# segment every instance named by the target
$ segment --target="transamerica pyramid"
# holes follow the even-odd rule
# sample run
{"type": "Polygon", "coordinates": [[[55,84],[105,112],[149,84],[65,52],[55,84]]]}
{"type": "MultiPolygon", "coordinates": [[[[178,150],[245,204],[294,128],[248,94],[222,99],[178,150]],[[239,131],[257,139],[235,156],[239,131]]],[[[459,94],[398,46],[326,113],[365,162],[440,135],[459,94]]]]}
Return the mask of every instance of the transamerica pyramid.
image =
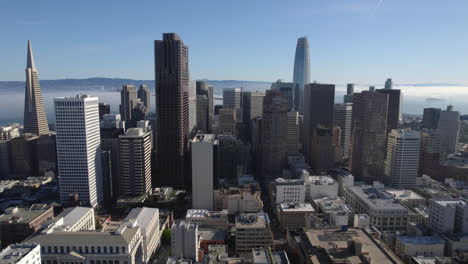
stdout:
{"type": "Polygon", "coordinates": [[[24,109],[24,133],[30,133],[38,135],[47,134],[49,133],[48,123],[43,101],[42,95],[39,83],[38,74],[37,70],[35,66],[34,61],[31,44],[28,40],[27,65],[26,70],[25,100],[24,109]]]}

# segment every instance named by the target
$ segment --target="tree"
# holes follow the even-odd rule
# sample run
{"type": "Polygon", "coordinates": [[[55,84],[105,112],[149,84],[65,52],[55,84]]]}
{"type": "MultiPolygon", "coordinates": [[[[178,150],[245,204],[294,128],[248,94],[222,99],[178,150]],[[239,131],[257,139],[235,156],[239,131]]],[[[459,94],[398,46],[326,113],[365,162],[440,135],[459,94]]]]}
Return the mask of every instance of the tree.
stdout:
{"type": "Polygon", "coordinates": [[[169,244],[171,240],[171,230],[169,229],[164,229],[162,234],[161,239],[163,244],[169,244]]]}

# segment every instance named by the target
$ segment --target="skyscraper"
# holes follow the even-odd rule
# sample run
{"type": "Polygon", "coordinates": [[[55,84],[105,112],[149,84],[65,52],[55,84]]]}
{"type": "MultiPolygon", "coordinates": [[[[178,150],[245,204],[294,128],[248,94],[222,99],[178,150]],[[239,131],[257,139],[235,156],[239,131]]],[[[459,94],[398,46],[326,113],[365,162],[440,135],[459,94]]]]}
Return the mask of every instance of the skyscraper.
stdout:
{"type": "Polygon", "coordinates": [[[288,111],[293,111],[294,107],[294,83],[285,82],[281,80],[277,80],[276,82],[272,83],[271,88],[271,90],[274,90],[281,91],[288,101],[288,111]]]}
{"type": "Polygon", "coordinates": [[[10,173],[10,142],[12,139],[20,136],[19,127],[21,126],[17,123],[13,123],[3,127],[0,127],[0,177],[8,177],[10,173]]]}
{"type": "Polygon", "coordinates": [[[440,111],[440,118],[438,124],[438,128],[440,136],[441,152],[445,154],[451,154],[456,152],[456,148],[459,140],[460,120],[460,112],[456,111],[453,111],[453,106],[449,105],[446,110],[440,111]]]}
{"type": "Polygon", "coordinates": [[[110,105],[108,104],[103,103],[99,103],[99,113],[100,121],[102,121],[104,115],[109,114],[110,114],[110,105]]]}
{"type": "Polygon", "coordinates": [[[124,85],[121,91],[121,97],[120,112],[122,120],[125,121],[128,127],[135,127],[137,121],[144,119],[147,112],[147,109],[144,102],[141,101],[138,97],[136,88],[132,85],[124,85]]]}
{"type": "Polygon", "coordinates": [[[304,94],[304,107],[303,115],[304,119],[303,142],[303,148],[306,158],[309,163],[312,163],[311,158],[311,146],[314,130],[319,124],[323,128],[330,129],[330,131],[333,127],[334,99],[335,89],[335,85],[331,84],[325,84],[311,83],[305,85],[304,94]]]}
{"type": "Polygon", "coordinates": [[[36,134],[27,133],[19,137],[13,138],[10,142],[10,151],[11,169],[12,175],[21,177],[22,176],[38,176],[37,163],[38,157],[36,157],[36,144],[38,137],[36,134]]]}
{"type": "Polygon", "coordinates": [[[266,93],[257,91],[242,91],[242,119],[244,131],[242,131],[241,136],[242,140],[249,142],[253,141],[252,140],[252,121],[253,119],[262,115],[263,107],[263,99],[266,93]]]}
{"type": "Polygon", "coordinates": [[[157,143],[158,181],[155,183],[160,186],[185,187],[187,182],[186,173],[188,168],[187,161],[187,147],[189,131],[189,78],[188,55],[188,48],[177,34],[173,33],[163,33],[163,40],[155,40],[155,67],[157,119],[158,121],[157,143]]]}
{"type": "Polygon", "coordinates": [[[437,128],[440,116],[441,109],[437,108],[424,108],[422,126],[422,128],[429,129],[435,129],[437,128]]]}
{"type": "Polygon", "coordinates": [[[77,194],[79,200],[83,205],[95,207],[101,204],[103,199],[101,145],[99,126],[99,110],[98,105],[99,101],[97,97],[91,97],[83,94],[72,97],[65,97],[55,98],[54,102],[56,118],[56,134],[57,153],[61,202],[66,205],[69,203],[69,196],[77,194]]]}
{"type": "Polygon", "coordinates": [[[237,185],[237,180],[240,175],[244,174],[248,171],[248,167],[250,160],[250,156],[249,154],[250,150],[248,144],[245,144],[234,136],[230,135],[218,135],[218,168],[217,168],[219,180],[229,185],[237,185]]]}
{"type": "Polygon", "coordinates": [[[288,102],[286,97],[279,91],[267,90],[263,105],[262,123],[262,127],[261,131],[262,135],[262,141],[266,143],[262,145],[262,177],[265,179],[275,179],[281,176],[282,170],[287,162],[286,158],[287,144],[286,146],[287,132],[287,124],[288,102]]]}
{"type": "Polygon", "coordinates": [[[151,189],[151,152],[152,146],[151,135],[151,131],[149,131],[144,128],[129,128],[125,134],[119,136],[119,141],[120,149],[119,153],[120,157],[119,161],[120,163],[120,194],[128,196],[137,196],[150,193],[151,189]]]}
{"type": "Polygon", "coordinates": [[[399,121],[401,118],[401,90],[391,89],[387,89],[387,87],[384,89],[378,89],[375,91],[382,93],[383,93],[388,95],[388,100],[387,123],[387,134],[391,133],[392,130],[398,128],[399,121]]]}
{"type": "Polygon", "coordinates": [[[309,42],[307,37],[300,37],[297,42],[294,65],[293,82],[295,86],[295,90],[294,92],[295,96],[294,100],[295,104],[295,110],[302,113],[304,101],[303,97],[304,93],[304,85],[310,82],[310,59],[309,42]]]}
{"type": "Polygon", "coordinates": [[[287,115],[287,139],[286,137],[287,145],[287,150],[286,152],[287,156],[291,156],[298,155],[300,147],[299,142],[299,131],[300,129],[299,116],[298,112],[288,112],[287,115]]]}
{"type": "Polygon", "coordinates": [[[386,140],[387,111],[388,107],[388,95],[383,93],[368,91],[353,94],[352,125],[351,144],[352,148],[351,165],[352,171],[357,181],[364,181],[371,184],[374,180],[382,181],[384,174],[384,159],[386,148],[385,144],[386,140]]]}
{"type": "Polygon", "coordinates": [[[391,90],[393,87],[393,83],[391,78],[388,78],[385,83],[385,88],[383,89],[387,90],[391,90]]]}
{"type": "Polygon", "coordinates": [[[237,109],[229,108],[224,108],[219,110],[219,120],[218,133],[221,134],[238,135],[237,130],[238,126],[237,125],[239,119],[237,115],[237,109]]]}
{"type": "Polygon", "coordinates": [[[29,133],[37,135],[48,134],[49,132],[48,123],[45,110],[41,91],[38,76],[38,72],[35,66],[32,49],[30,41],[28,41],[28,48],[26,74],[25,98],[24,111],[24,133],[29,133]]]}
{"type": "Polygon", "coordinates": [[[197,134],[192,141],[191,145],[192,165],[192,209],[202,209],[213,210],[213,191],[215,160],[214,161],[215,153],[215,145],[217,142],[214,134],[197,134]]]}
{"type": "Polygon", "coordinates": [[[333,142],[333,129],[330,127],[326,127],[319,125],[314,128],[313,132],[313,136],[311,140],[310,157],[310,164],[315,173],[320,174],[326,172],[333,167],[335,158],[335,154],[333,142]]]}
{"type": "Polygon", "coordinates": [[[333,115],[334,126],[338,126],[341,130],[340,135],[341,136],[340,143],[342,147],[343,151],[343,158],[347,159],[350,155],[351,128],[352,120],[352,103],[344,103],[342,104],[335,104],[334,109],[334,117],[333,115]]]}
{"type": "Polygon", "coordinates": [[[189,128],[190,138],[191,138],[196,134],[197,116],[197,103],[196,98],[197,100],[196,87],[196,81],[194,80],[189,80],[189,93],[188,91],[189,97],[189,128]]]}
{"type": "Polygon", "coordinates": [[[393,129],[389,136],[387,150],[387,157],[385,161],[385,183],[389,186],[401,189],[401,188],[408,189],[413,188],[416,184],[416,179],[418,175],[420,151],[420,136],[418,132],[410,130],[393,129]]]}
{"type": "Polygon", "coordinates": [[[37,157],[37,170],[39,175],[43,175],[47,172],[53,171],[51,172],[57,173],[57,159],[56,142],[56,138],[55,134],[51,133],[46,135],[46,134],[39,136],[36,142],[36,146],[35,150],[36,150],[35,156],[37,157]]]}
{"type": "Polygon", "coordinates": [[[352,84],[351,83],[347,84],[347,90],[345,95],[344,96],[344,103],[352,103],[352,99],[354,91],[355,85],[356,84],[352,84]]]}
{"type": "Polygon", "coordinates": [[[203,133],[207,133],[211,131],[211,128],[213,116],[213,86],[208,84],[206,81],[196,81],[197,105],[196,109],[197,111],[197,130],[203,133]]]}
{"type": "Polygon", "coordinates": [[[140,85],[139,89],[138,90],[137,95],[140,100],[144,105],[146,109],[146,114],[150,114],[149,113],[151,110],[150,105],[151,107],[151,102],[150,104],[151,98],[151,92],[147,85],[140,85]]]}
{"type": "Polygon", "coordinates": [[[236,109],[240,109],[242,106],[242,99],[241,94],[242,92],[242,88],[224,88],[223,91],[223,108],[236,109]]]}
{"type": "Polygon", "coordinates": [[[103,120],[101,123],[100,131],[101,143],[101,150],[104,151],[110,152],[110,158],[109,156],[111,166],[110,170],[112,186],[112,192],[113,198],[117,198],[119,194],[120,188],[120,157],[119,136],[124,134],[125,128],[125,122],[121,120],[120,114],[108,114],[103,116],[103,120]]]}

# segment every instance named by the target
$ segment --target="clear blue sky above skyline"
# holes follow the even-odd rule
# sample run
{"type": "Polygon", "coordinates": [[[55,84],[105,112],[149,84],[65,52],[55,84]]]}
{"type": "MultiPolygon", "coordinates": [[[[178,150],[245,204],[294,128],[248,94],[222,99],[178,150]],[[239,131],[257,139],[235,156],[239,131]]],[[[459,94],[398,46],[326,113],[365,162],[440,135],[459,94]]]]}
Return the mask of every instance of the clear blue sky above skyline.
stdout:
{"type": "Polygon", "coordinates": [[[249,0],[227,1],[212,0],[136,1],[117,1],[0,1],[1,14],[0,19],[0,80],[24,80],[27,40],[31,39],[41,79],[102,77],[144,79],[154,79],[153,39],[161,39],[163,32],[177,32],[189,47],[190,69],[193,79],[242,80],[273,81],[279,79],[292,80],[294,52],[297,38],[304,35],[309,37],[311,52],[311,80],[340,84],[348,82],[361,83],[383,83],[386,77],[392,77],[398,83],[468,83],[468,0],[439,1],[435,0],[303,0],[294,1],[274,0],[249,0]]]}

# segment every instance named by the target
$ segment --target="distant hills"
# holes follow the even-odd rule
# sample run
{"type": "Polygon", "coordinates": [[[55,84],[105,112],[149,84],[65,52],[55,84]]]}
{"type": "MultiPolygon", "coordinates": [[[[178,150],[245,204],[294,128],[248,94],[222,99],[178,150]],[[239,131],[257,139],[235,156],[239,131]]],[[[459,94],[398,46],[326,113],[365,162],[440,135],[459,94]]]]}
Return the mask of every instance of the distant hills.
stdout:
{"type": "MultiPolygon", "coordinates": [[[[98,90],[103,91],[117,91],[121,89],[122,85],[134,85],[137,87],[142,84],[147,85],[154,93],[155,84],[154,80],[138,80],[114,78],[104,78],[96,77],[98,78],[76,79],[41,80],[40,79],[41,90],[46,91],[75,90],[80,91],[94,91],[98,90]]],[[[270,88],[272,82],[241,81],[233,80],[204,80],[216,87],[215,88],[215,93],[220,94],[223,88],[242,87],[251,90],[265,90],[270,88]]],[[[0,91],[9,91],[13,92],[22,91],[25,86],[25,82],[15,81],[0,81],[0,91]]]]}

